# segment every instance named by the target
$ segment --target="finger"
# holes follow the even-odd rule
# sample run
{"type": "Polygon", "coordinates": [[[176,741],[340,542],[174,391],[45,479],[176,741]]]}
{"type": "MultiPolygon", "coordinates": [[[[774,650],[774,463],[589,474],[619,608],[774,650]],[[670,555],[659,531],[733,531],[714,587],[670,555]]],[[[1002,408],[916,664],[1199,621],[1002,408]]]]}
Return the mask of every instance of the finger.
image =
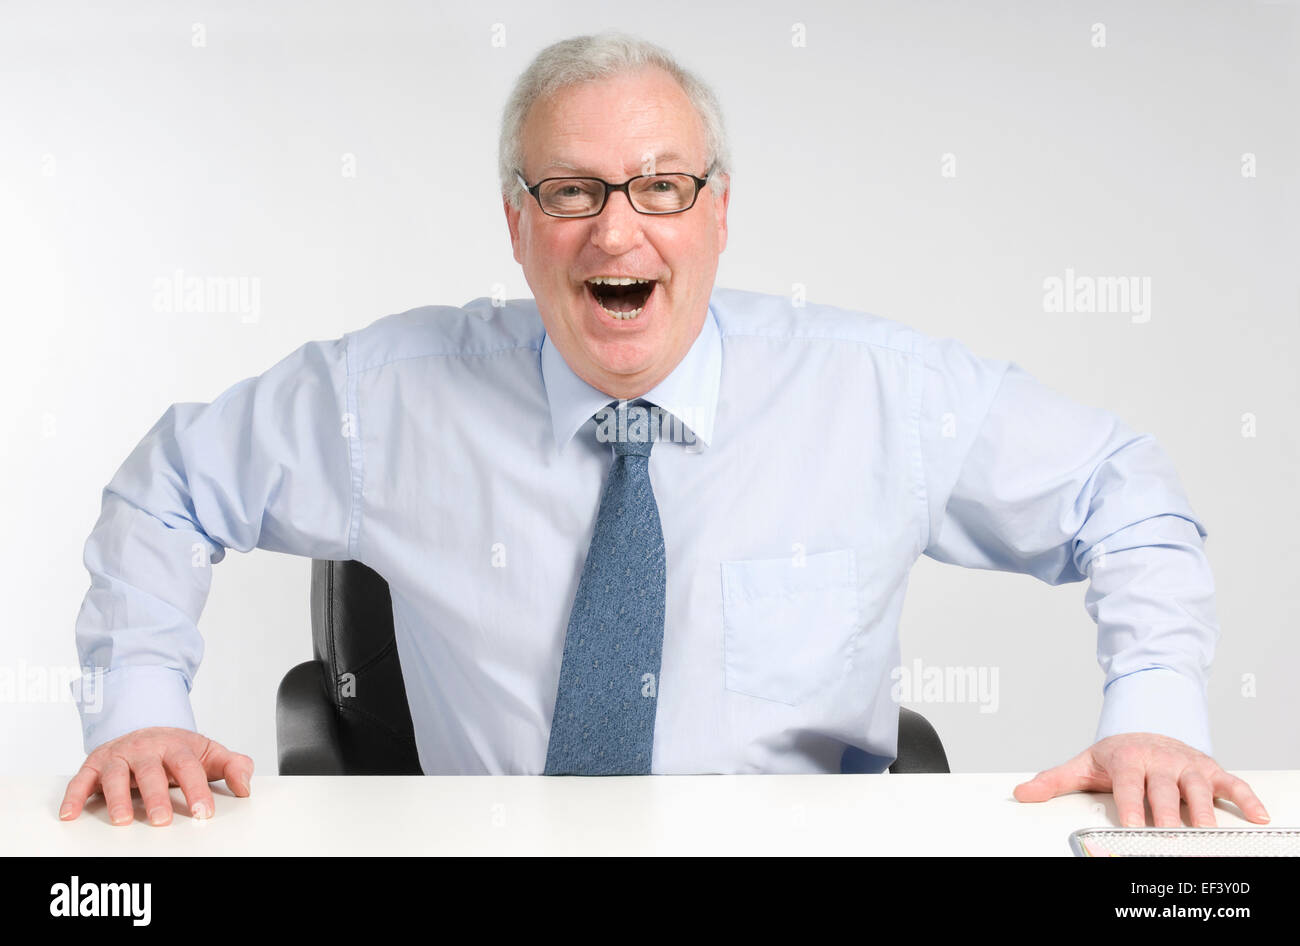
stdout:
{"type": "Polygon", "coordinates": [[[97,789],[100,781],[100,773],[87,762],[69,782],[60,809],[60,818],[64,820],[72,820],[79,816],[86,802],[97,789]]]}
{"type": "Polygon", "coordinates": [[[116,825],[130,824],[133,818],[133,809],[130,782],[130,771],[126,760],[119,756],[108,759],[101,775],[101,785],[112,823],[116,825]]]}
{"type": "Polygon", "coordinates": [[[1147,773],[1146,788],[1151,807],[1153,824],[1158,827],[1171,828],[1181,827],[1182,823],[1180,810],[1181,796],[1176,778],[1165,769],[1155,769],[1147,773]]]}
{"type": "Polygon", "coordinates": [[[186,749],[176,749],[163,760],[185,796],[188,809],[193,817],[203,819],[211,817],[215,810],[214,801],[203,766],[192,752],[186,749]]]}
{"type": "Polygon", "coordinates": [[[1215,827],[1217,823],[1213,806],[1213,796],[1209,780],[1197,769],[1189,767],[1182,773],[1179,782],[1182,793],[1187,801],[1191,823],[1195,827],[1215,827]]]}
{"type": "Polygon", "coordinates": [[[146,756],[133,759],[131,764],[148,819],[153,826],[161,826],[170,823],[172,818],[172,807],[168,790],[168,781],[160,760],[155,757],[146,756]]]}
{"type": "Polygon", "coordinates": [[[1041,802],[1074,790],[1072,776],[1067,768],[1068,764],[1040,772],[1033,778],[1016,786],[1013,791],[1013,795],[1018,801],[1030,803],[1041,802]]]}
{"type": "Polygon", "coordinates": [[[1112,789],[1121,825],[1129,827],[1140,827],[1146,824],[1144,805],[1145,771],[1141,766],[1130,763],[1111,774],[1112,789]]]}
{"type": "Polygon", "coordinates": [[[209,782],[224,778],[235,795],[243,797],[249,794],[253,764],[251,757],[240,753],[235,753],[214,741],[207,738],[206,744],[198,754],[198,758],[204,769],[209,782]]]}
{"type": "Polygon", "coordinates": [[[231,758],[227,763],[223,773],[227,784],[236,795],[242,797],[248,796],[251,791],[251,777],[253,770],[253,760],[247,755],[232,752],[231,758]]]}
{"type": "Polygon", "coordinates": [[[1222,770],[1221,769],[1213,783],[1215,796],[1225,798],[1233,802],[1245,815],[1248,820],[1258,823],[1268,823],[1271,819],[1262,803],[1245,781],[1222,770]]]}
{"type": "Polygon", "coordinates": [[[1037,774],[1034,778],[1015,787],[1012,795],[1021,802],[1041,802],[1060,795],[1076,791],[1110,791],[1110,784],[1104,773],[1093,765],[1089,754],[1085,752],[1063,764],[1037,774]]]}

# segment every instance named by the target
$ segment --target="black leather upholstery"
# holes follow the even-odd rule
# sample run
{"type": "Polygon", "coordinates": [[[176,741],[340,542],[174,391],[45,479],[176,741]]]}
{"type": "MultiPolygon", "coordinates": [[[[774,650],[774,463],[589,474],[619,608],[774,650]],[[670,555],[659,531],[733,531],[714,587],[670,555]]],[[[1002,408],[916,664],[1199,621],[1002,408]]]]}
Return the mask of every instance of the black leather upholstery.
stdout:
{"type": "Polygon", "coordinates": [[[950,773],[949,765],[940,739],[935,729],[923,715],[900,705],[897,758],[889,767],[890,772],[898,774],[923,773],[950,773]]]}
{"type": "MultiPolygon", "coordinates": [[[[283,679],[277,693],[277,732],[279,775],[366,774],[422,774],[394,636],[391,599],[386,581],[370,568],[357,562],[313,560],[311,580],[311,610],[314,659],[294,667],[283,679]]],[[[888,768],[894,773],[949,772],[947,760],[937,733],[919,713],[900,707],[898,757],[888,768]]],[[[843,755],[841,772],[879,771],[879,763],[861,750],[848,746],[843,755]]]]}
{"type": "Polygon", "coordinates": [[[421,774],[395,639],[388,583],[370,568],[358,562],[313,560],[311,580],[311,618],[315,659],[296,666],[284,677],[277,694],[277,737],[280,774],[421,774]]]}

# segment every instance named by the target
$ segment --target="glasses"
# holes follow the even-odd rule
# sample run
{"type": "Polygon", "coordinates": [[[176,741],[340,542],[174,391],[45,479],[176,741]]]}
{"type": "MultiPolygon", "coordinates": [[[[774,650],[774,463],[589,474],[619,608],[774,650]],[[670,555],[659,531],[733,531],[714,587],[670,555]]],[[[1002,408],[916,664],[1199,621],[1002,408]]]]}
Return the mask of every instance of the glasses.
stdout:
{"type": "Polygon", "coordinates": [[[674,173],[635,176],[621,184],[612,184],[599,178],[581,177],[547,178],[530,187],[518,170],[516,176],[520,183],[537,201],[543,213],[555,217],[567,218],[596,216],[602,212],[612,192],[621,191],[626,195],[633,209],[642,214],[661,215],[681,213],[692,208],[700,191],[708,182],[709,169],[702,178],[686,173],[674,173]]]}

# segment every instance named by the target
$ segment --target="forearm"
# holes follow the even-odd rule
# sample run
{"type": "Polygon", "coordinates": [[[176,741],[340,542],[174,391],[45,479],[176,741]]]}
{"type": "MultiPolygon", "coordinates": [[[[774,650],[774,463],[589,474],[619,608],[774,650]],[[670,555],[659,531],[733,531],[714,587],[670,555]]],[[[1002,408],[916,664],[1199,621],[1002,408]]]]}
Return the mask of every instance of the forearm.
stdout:
{"type": "Polygon", "coordinates": [[[1090,581],[1084,604],[1098,626],[1098,661],[1105,674],[1103,706],[1096,739],[1124,732],[1151,732],[1168,735],[1211,755],[1206,686],[1219,631],[1214,604],[1214,582],[1197,524],[1174,514],[1147,518],[1108,536],[1089,551],[1086,567],[1090,581]]]}
{"type": "Polygon", "coordinates": [[[101,514],[86,543],[84,561],[92,582],[84,599],[76,623],[76,646],[85,677],[77,693],[86,751],[107,740],[145,726],[195,727],[188,695],[204,646],[196,625],[210,587],[211,570],[206,544],[193,530],[170,528],[154,515],[106,489],[101,514]]]}

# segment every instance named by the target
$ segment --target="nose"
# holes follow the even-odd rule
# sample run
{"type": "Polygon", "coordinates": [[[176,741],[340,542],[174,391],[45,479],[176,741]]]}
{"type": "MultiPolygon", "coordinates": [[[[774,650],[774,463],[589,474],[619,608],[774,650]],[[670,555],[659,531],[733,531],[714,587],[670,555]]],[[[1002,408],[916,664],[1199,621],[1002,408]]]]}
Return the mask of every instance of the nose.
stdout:
{"type": "Polygon", "coordinates": [[[626,192],[611,193],[604,209],[594,220],[592,242],[608,255],[613,256],[620,255],[636,247],[642,238],[642,215],[633,210],[626,192]]]}

